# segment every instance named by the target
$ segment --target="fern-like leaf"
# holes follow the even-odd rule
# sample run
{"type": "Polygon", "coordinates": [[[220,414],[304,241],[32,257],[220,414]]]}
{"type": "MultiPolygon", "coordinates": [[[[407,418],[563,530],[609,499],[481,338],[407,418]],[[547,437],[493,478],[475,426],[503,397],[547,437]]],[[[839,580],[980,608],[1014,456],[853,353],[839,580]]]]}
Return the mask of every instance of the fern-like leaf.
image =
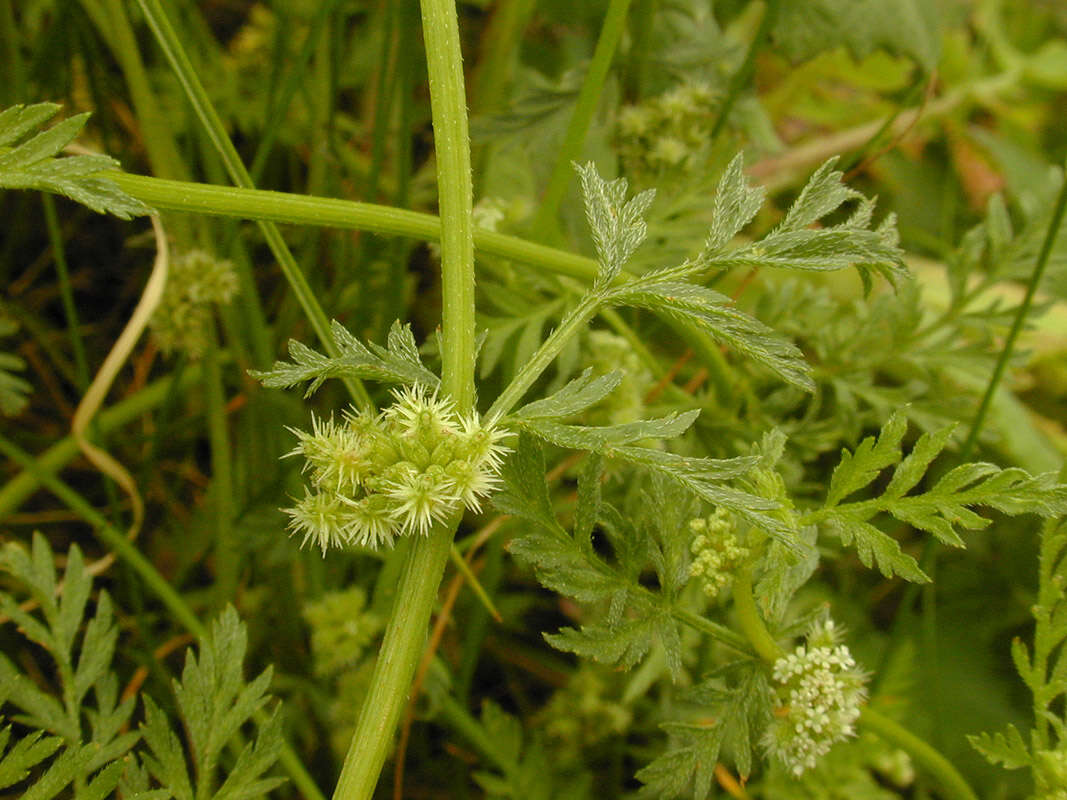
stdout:
{"type": "Polygon", "coordinates": [[[580,376],[570,381],[558,391],[548,397],[526,404],[514,413],[516,417],[524,419],[559,420],[578,415],[600,402],[619,386],[623,377],[622,373],[616,370],[600,376],[593,376],[592,368],[587,368],[580,376]]]}
{"type": "Polygon", "coordinates": [[[755,214],[763,198],[762,191],[749,187],[738,156],[729,166],[720,181],[715,202],[716,218],[703,252],[692,264],[702,271],[766,266],[790,269],[823,271],[857,267],[865,279],[868,271],[875,271],[894,283],[907,275],[892,215],[876,228],[871,228],[874,202],[842,183],[843,174],[834,168],[837,158],[828,160],[811,177],[778,226],[762,239],[734,250],[728,250],[729,241],[755,214]],[[813,227],[818,222],[850,201],[857,201],[857,207],[845,221],[836,225],[813,227]]]}
{"type": "Polygon", "coordinates": [[[289,354],[294,358],[292,362],[277,361],[269,371],[250,371],[251,375],[268,387],[277,388],[288,388],[301,383],[310,382],[304,397],[310,397],[327,379],[348,377],[411,385],[421,385],[433,389],[438,387],[439,379],[422,364],[414,337],[409,326],[395,321],[389,332],[386,347],[372,343],[367,347],[335,320],[332,325],[332,334],[340,354],[336,357],[327,356],[295,340],[289,340],[289,354]]]}
{"type": "Polygon", "coordinates": [[[112,181],[99,175],[102,171],[118,169],[120,165],[115,159],[102,155],[81,155],[60,157],[60,153],[82,130],[91,114],[83,113],[69,118],[22,141],[57,113],[61,107],[51,103],[41,103],[29,106],[17,105],[0,112],[0,187],[11,189],[34,189],[63,195],[99,213],[110,213],[125,219],[150,213],[151,209],[123,191],[112,181]]]}
{"type": "Polygon", "coordinates": [[[764,727],[771,714],[770,695],[762,669],[757,664],[747,663],[742,665],[734,689],[720,689],[712,678],[686,692],[685,699],[697,705],[702,711],[700,720],[668,722],[661,726],[671,735],[667,750],[636,774],[643,784],[639,797],[670,799],[689,795],[695,800],[703,800],[710,795],[715,767],[724,751],[729,752],[742,776],[746,777],[751,770],[753,758],[753,739],[764,727]]]}
{"type": "Polygon", "coordinates": [[[1032,765],[1032,758],[1028,748],[1017,728],[1013,725],[1009,724],[1003,732],[997,732],[993,734],[985,733],[967,736],[969,743],[992,764],[1002,766],[1006,769],[1018,769],[1032,765]]]}
{"type": "MultiPolygon", "coordinates": [[[[235,735],[270,698],[266,693],[273,671],[268,667],[254,680],[246,683],[243,674],[243,663],[247,645],[247,633],[235,610],[229,606],[212,625],[208,637],[200,641],[199,658],[188,651],[180,682],[174,681],[174,692],[188,736],[198,786],[213,785],[222,750],[235,735]]],[[[282,744],[279,718],[275,712],[258,730],[256,738],[242,749],[234,766],[214,797],[235,800],[263,796],[283,779],[262,777],[278,758],[282,744]]],[[[149,772],[179,800],[193,800],[192,787],[185,755],[180,741],[157,706],[146,697],[142,733],[151,753],[144,759],[149,772]]]]}
{"type": "Polygon", "coordinates": [[[583,166],[575,165],[580,181],[588,221],[592,234],[600,266],[594,285],[594,291],[600,291],[611,284],[647,235],[647,226],[643,218],[655,196],[655,190],[647,190],[626,201],[628,182],[623,177],[608,182],[601,178],[591,162],[583,166]]]}
{"type": "Polygon", "coordinates": [[[810,392],[814,387],[810,370],[798,348],[755,318],[738,309],[727,296],[680,278],[693,269],[687,264],[682,267],[649,273],[610,291],[606,298],[614,305],[645,308],[677,320],[692,324],[718,342],[765,366],[790,383],[810,392]]]}
{"type": "Polygon", "coordinates": [[[11,726],[9,725],[0,730],[0,752],[4,753],[0,759],[0,789],[7,788],[26,779],[31,769],[41,763],[62,746],[63,742],[62,737],[44,736],[44,731],[38,730],[24,736],[8,749],[11,733],[11,726]]]}
{"type": "Polygon", "coordinates": [[[879,436],[864,439],[852,454],[846,451],[832,475],[825,506],[804,516],[802,524],[823,524],[839,536],[846,545],[854,544],[862,562],[867,566],[874,564],[887,576],[895,574],[915,582],[929,580],[912,557],[902,552],[897,542],[868,521],[884,513],[919,530],[926,531],[948,546],[963,547],[958,530],[979,530],[990,522],[974,511],[973,507],[989,507],[1008,514],[1034,513],[1047,518],[1067,512],[1067,486],[1058,483],[1052,473],[1034,476],[1019,468],[1004,469],[988,463],[967,463],[949,470],[927,490],[908,494],[923,478],[932,462],[942,453],[952,436],[952,427],[922,434],[908,456],[903,458],[901,443],[908,427],[905,415],[897,412],[886,423],[879,436]],[[844,502],[846,498],[871,484],[885,469],[895,464],[895,470],[883,493],[870,499],[844,502]]]}

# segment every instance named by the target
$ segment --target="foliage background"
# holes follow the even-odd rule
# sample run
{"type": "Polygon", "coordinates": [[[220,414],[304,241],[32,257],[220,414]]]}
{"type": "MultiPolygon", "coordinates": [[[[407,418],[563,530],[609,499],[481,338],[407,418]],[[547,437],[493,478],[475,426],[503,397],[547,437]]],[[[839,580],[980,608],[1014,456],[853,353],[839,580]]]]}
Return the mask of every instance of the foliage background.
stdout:
{"type": "MultiPolygon", "coordinates": [[[[769,187],[770,200],[748,232],[755,238],[779,222],[811,171],[834,154],[853,188],[878,197],[878,216],[893,212],[915,281],[894,293],[879,281],[867,298],[857,275],[735,268],[715,287],[798,344],[814,367],[817,392],[809,398],[738,359],[692,354],[656,318],[629,311],[569,347],[543,389],[556,388],[584,367],[629,366],[621,400],[599,412],[617,422],[637,410],[703,409],[691,447],[716,458],[739,455],[774,425],[790,436],[782,471],[797,499],[820,497],[840,451],[877,432],[893,410],[906,406],[913,434],[957,421],[962,444],[1045,230],[1067,148],[1067,11],[1060,2],[977,0],[783,3],[774,26],[760,28],[763,3],[636,0],[580,153],[607,176],[626,175],[635,189],[658,188],[646,243],[633,260],[642,269],[675,262],[699,249],[710,220],[709,198],[729,160],[743,148],[750,176],[769,187]],[[983,253],[966,232],[1011,223],[1003,249],[983,253]],[[709,91],[706,105],[671,106],[671,90],[696,85],[709,91]],[[634,331],[637,348],[602,334],[634,331]]],[[[287,738],[321,787],[335,779],[400,563],[392,554],[319,554],[286,537],[282,506],[301,486],[286,425],[307,427],[307,411],[296,395],[261,388],[247,370],[267,368],[289,339],[311,340],[310,328],[253,223],[172,214],[170,229],[235,262],[240,292],[211,325],[206,359],[162,353],[150,339],[141,342],[105,405],[130,412],[99,421],[96,435],[131,472],[147,509],[137,547],[205,621],[232,602],[248,627],[247,675],[274,665],[272,692],[284,702],[287,738]]],[[[677,691],[656,668],[627,674],[552,650],[541,636],[582,619],[584,610],[539,587],[530,569],[505,552],[519,525],[493,523],[491,514],[466,520],[459,538],[469,544],[486,523],[500,526],[473,563],[501,618],[493,622],[476,596],[447,576],[441,596],[447,617],[406,748],[404,796],[581,796],[585,790],[619,797],[639,786],[632,776],[662,748],[661,722],[677,691]]],[[[436,199],[429,107],[417,6],[411,2],[178,2],[167,8],[221,118],[259,187],[434,211],[436,199]]],[[[965,734],[1029,724],[1029,698],[1011,663],[1010,641],[1031,636],[1037,554],[1034,517],[998,518],[994,525],[938,559],[919,614],[904,586],[836,550],[802,592],[802,606],[829,604],[879,693],[898,699],[899,718],[942,750],[987,798],[1026,796],[1026,775],[993,769],[968,745],[965,734]]],[[[4,191],[0,323],[14,387],[3,440],[36,458],[69,437],[73,412],[141,294],[152,258],[145,228],[32,192],[4,191]]],[[[579,253],[593,250],[573,178],[550,219],[538,210],[608,7],[601,0],[461,3],[480,223],[579,253]]],[[[54,100],[66,116],[93,111],[80,143],[116,157],[129,172],[226,184],[225,172],[135,6],[112,0],[0,0],[1,106],[54,100]]],[[[324,228],[287,227],[285,236],[325,311],[364,341],[384,342],[393,319],[410,320],[431,364],[440,305],[435,249],[419,241],[324,228]]],[[[1067,233],[1061,233],[1042,288],[1040,309],[978,442],[982,458],[1039,472],[1059,470],[1067,443],[1067,233]]],[[[484,409],[575,300],[567,278],[482,256],[479,261],[480,393],[484,409]]],[[[121,559],[96,579],[112,600],[120,638],[113,665],[121,686],[136,680],[158,702],[181,669],[186,633],[121,559]]],[[[58,554],[78,544],[90,563],[106,554],[84,512],[68,509],[11,456],[0,495],[4,539],[26,543],[40,529],[58,554]]],[[[126,494],[71,450],[61,479],[118,531],[131,514],[126,494]]],[[[894,783],[891,763],[873,783],[863,738],[836,762],[842,796],[923,796],[922,779],[894,783]]],[[[0,631],[0,650],[45,686],[49,661],[7,624],[0,631]]],[[[750,789],[755,796],[836,796],[830,784],[784,785],[761,773],[750,789]]],[[[552,501],[565,519],[572,512],[577,473],[563,470],[552,501]]],[[[327,383],[310,403],[322,413],[344,405],[343,388],[327,383]]],[[[923,539],[905,527],[891,531],[917,556],[923,539]]],[[[618,478],[604,489],[626,503],[626,485],[618,478]]]]}

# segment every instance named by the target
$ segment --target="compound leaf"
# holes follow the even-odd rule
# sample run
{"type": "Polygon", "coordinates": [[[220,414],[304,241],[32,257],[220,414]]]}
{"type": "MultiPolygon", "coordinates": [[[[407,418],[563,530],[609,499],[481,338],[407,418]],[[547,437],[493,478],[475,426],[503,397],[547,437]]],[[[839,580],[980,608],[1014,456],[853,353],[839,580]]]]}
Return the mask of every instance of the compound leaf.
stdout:
{"type": "Polygon", "coordinates": [[[739,153],[729,164],[720,179],[714,201],[712,226],[705,243],[704,254],[711,255],[722,251],[729,243],[756,215],[762,206],[765,199],[765,190],[761,187],[750,186],[743,172],[744,162],[743,154],[739,153]]]}
{"type": "Polygon", "coordinates": [[[1006,769],[1017,769],[1030,766],[1033,760],[1020,732],[1014,725],[1008,724],[1003,732],[998,731],[992,734],[985,732],[975,735],[968,735],[967,739],[974,748],[992,764],[1001,766],[1006,769]]]}
{"type": "Polygon", "coordinates": [[[729,298],[715,291],[679,278],[692,269],[691,264],[682,267],[653,272],[615,288],[607,296],[611,304],[645,308],[684,322],[691,323],[715,340],[730,347],[745,356],[769,368],[786,381],[807,391],[814,389],[809,367],[798,348],[758,320],[737,308],[729,298]]]}
{"type": "Polygon", "coordinates": [[[917,529],[930,533],[946,545],[962,547],[964,543],[956,529],[979,530],[990,522],[972,509],[980,505],[1010,514],[1035,513],[1047,519],[1067,512],[1067,486],[1060,484],[1052,473],[1034,476],[1019,468],[1003,468],[987,463],[965,463],[950,470],[926,490],[907,495],[926,475],[929,467],[951,441],[952,427],[922,434],[908,456],[902,459],[902,442],[908,426],[905,415],[897,411],[887,421],[878,437],[865,438],[852,454],[846,450],[833,473],[824,507],[803,517],[803,524],[824,523],[847,544],[855,544],[862,562],[869,567],[874,562],[885,575],[897,574],[913,581],[928,581],[913,558],[902,552],[897,542],[868,521],[883,512],[917,529]],[[895,465],[894,473],[882,494],[871,499],[843,502],[847,497],[871,484],[886,468],[895,465]]]}
{"type": "Polygon", "coordinates": [[[514,416],[524,419],[559,420],[574,416],[583,412],[600,402],[619,386],[623,376],[618,370],[594,377],[592,368],[586,368],[579,377],[573,379],[556,392],[548,397],[529,403],[514,412],[514,416]]]}
{"type": "Polygon", "coordinates": [[[600,266],[594,285],[594,291],[599,291],[610,285],[647,235],[647,226],[643,218],[655,196],[655,190],[647,190],[626,201],[628,182],[623,177],[608,182],[601,178],[592,162],[583,166],[575,165],[579,177],[587,218],[592,234],[600,266]]]}
{"type": "Polygon", "coordinates": [[[0,752],[4,753],[0,759],[0,789],[9,787],[24,780],[29,774],[31,769],[46,759],[62,746],[63,742],[62,738],[57,736],[46,737],[41,729],[34,731],[17,740],[13,747],[8,749],[11,733],[11,726],[9,725],[0,730],[0,752]]]}
{"type": "Polygon", "coordinates": [[[322,354],[295,340],[290,340],[288,346],[292,362],[276,361],[269,371],[250,371],[251,375],[270,388],[288,388],[304,382],[310,382],[304,396],[310,397],[327,379],[346,377],[375,380],[381,382],[424,386],[435,390],[439,385],[439,379],[422,364],[410,325],[394,322],[388,334],[386,348],[372,343],[369,349],[335,319],[331,331],[340,355],[334,357],[322,354]]]}
{"type": "Polygon", "coordinates": [[[120,165],[115,159],[102,155],[80,155],[60,157],[61,150],[78,136],[89,117],[90,113],[82,113],[67,119],[21,143],[25,137],[55,115],[60,107],[49,102],[29,106],[15,105],[0,113],[0,187],[12,189],[34,189],[63,195],[99,213],[110,213],[125,219],[151,213],[151,209],[119,188],[112,180],[98,176],[102,171],[118,169],[120,165]]]}

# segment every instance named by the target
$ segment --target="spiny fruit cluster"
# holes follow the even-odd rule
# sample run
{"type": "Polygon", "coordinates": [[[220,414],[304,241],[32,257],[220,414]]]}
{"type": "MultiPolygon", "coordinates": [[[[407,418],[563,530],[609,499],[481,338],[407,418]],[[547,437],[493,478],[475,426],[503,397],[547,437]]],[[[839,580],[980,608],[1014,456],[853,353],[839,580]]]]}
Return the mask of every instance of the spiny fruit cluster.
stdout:
{"type": "Polygon", "coordinates": [[[483,424],[476,413],[461,418],[451,401],[415,387],[394,391],[395,402],[378,415],[347,410],[339,423],[331,419],[314,418],[311,432],[292,429],[299,442],[289,456],[302,455],[312,484],[294,508],[286,509],[293,532],[318,545],[325,555],[326,547],[354,545],[372,548],[390,547],[397,535],[426,534],[434,523],[446,519],[464,507],[480,512],[480,501],[497,487],[499,471],[507,449],[501,442],[508,432],[491,424],[483,424]]]}

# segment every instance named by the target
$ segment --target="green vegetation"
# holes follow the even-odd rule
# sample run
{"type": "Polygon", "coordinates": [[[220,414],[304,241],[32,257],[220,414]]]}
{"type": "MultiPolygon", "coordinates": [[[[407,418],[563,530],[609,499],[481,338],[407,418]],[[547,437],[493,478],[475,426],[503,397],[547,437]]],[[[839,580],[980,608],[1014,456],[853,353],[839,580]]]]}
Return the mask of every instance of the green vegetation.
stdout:
{"type": "Polygon", "coordinates": [[[148,800],[663,797],[668,798],[1063,800],[1067,797],[1067,129],[1067,10],[1043,0],[580,0],[220,0],[0,0],[0,200],[8,221],[0,251],[0,453],[0,797],[148,800]]]}

